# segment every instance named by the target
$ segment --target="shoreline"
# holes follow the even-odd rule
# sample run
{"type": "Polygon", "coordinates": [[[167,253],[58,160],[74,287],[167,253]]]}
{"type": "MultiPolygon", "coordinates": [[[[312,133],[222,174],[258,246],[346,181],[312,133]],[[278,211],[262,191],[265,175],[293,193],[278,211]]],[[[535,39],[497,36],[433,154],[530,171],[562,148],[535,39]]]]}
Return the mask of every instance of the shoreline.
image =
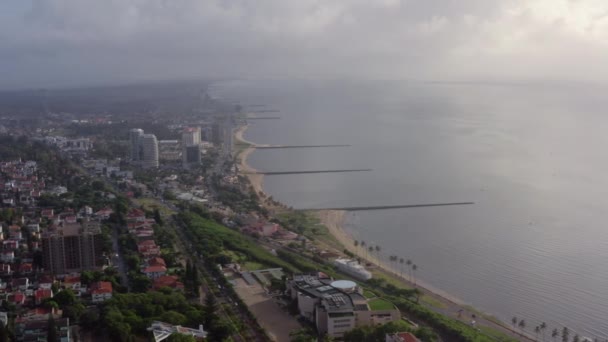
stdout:
{"type": "MultiPolygon", "coordinates": [[[[423,295],[428,296],[437,301],[448,306],[443,314],[448,317],[468,322],[470,316],[482,314],[477,318],[480,326],[485,326],[500,330],[520,340],[535,341],[527,332],[523,336],[506,323],[477,309],[445,291],[437,289],[414,276],[414,282],[409,279],[407,271],[401,275],[384,261],[379,259],[371,253],[366,253],[360,248],[354,246],[355,239],[344,227],[347,211],[341,210],[320,210],[314,214],[327,229],[330,233],[342,246],[330,245],[339,252],[342,253],[344,248],[366,262],[373,265],[370,271],[376,271],[385,276],[391,277],[407,287],[419,289],[423,295]],[[462,318],[458,313],[459,309],[463,314],[462,318]]],[[[270,197],[263,189],[263,175],[252,173],[258,171],[247,163],[247,158],[255,149],[250,146],[258,146],[242,137],[250,124],[246,124],[238,127],[234,132],[235,140],[248,146],[243,150],[238,152],[235,156],[240,173],[247,177],[256,192],[264,198],[270,197]]],[[[324,242],[329,245],[327,241],[324,242]]]]}
{"type": "Polygon", "coordinates": [[[254,143],[247,140],[243,137],[245,131],[249,128],[248,124],[239,126],[234,133],[234,137],[236,141],[243,144],[248,145],[245,149],[239,152],[235,157],[237,161],[238,168],[240,173],[247,177],[250,183],[258,194],[260,193],[264,194],[264,197],[268,197],[263,188],[263,181],[264,175],[255,173],[255,172],[259,171],[248,164],[247,160],[250,154],[256,150],[250,146],[256,145],[254,143]]]}

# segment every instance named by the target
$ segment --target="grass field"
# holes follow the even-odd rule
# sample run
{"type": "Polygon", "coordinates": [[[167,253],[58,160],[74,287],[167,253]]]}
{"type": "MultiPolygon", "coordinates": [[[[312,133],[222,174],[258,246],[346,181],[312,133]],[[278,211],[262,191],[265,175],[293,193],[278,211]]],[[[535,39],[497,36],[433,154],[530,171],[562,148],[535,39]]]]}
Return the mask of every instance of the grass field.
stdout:
{"type": "Polygon", "coordinates": [[[373,292],[369,290],[364,290],[363,295],[365,298],[370,299],[377,297],[377,295],[373,292]]]}
{"type": "Polygon", "coordinates": [[[377,298],[367,302],[370,307],[370,309],[374,311],[387,310],[395,309],[395,306],[390,302],[381,298],[377,298]]]}

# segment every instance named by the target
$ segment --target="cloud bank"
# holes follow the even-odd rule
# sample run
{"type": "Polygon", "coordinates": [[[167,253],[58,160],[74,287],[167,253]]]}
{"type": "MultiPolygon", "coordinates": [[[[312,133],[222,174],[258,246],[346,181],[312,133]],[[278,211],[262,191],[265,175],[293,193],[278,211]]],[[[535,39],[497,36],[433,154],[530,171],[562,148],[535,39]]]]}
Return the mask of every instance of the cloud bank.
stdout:
{"type": "Polygon", "coordinates": [[[591,0],[314,0],[62,0],[5,0],[0,5],[0,88],[207,77],[236,78],[331,78],[459,80],[550,80],[604,81],[608,79],[608,71],[605,67],[608,55],[608,2],[591,0]]]}

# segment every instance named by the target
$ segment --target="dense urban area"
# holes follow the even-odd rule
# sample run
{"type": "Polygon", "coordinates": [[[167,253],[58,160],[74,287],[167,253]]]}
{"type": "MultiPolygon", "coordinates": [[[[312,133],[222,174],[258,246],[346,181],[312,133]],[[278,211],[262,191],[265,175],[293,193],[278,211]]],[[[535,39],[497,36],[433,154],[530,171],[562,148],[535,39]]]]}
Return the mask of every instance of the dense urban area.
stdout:
{"type": "Polygon", "coordinates": [[[457,316],[447,314],[450,305],[416,287],[416,264],[395,255],[384,255],[381,247],[355,240],[355,246],[342,246],[312,212],[291,209],[256,189],[240,166],[242,152],[251,146],[234,134],[251,120],[262,118],[269,110],[258,104],[239,103],[233,99],[215,99],[211,84],[144,85],[80,90],[43,90],[8,93],[0,96],[0,226],[0,299],[0,341],[332,341],[490,341],[543,340],[579,341],[566,330],[548,329],[546,325],[515,317],[512,326],[505,326],[474,309],[459,310],[457,316]],[[390,272],[378,268],[374,260],[386,259],[399,272],[390,272]],[[524,331],[527,325],[536,324],[535,335],[524,331]]]}

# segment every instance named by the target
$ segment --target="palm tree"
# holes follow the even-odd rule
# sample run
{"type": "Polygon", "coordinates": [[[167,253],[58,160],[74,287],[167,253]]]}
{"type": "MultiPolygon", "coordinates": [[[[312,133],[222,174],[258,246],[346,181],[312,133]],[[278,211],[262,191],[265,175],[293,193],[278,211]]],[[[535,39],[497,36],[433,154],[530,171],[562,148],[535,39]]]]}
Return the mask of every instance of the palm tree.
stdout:
{"type": "Polygon", "coordinates": [[[553,329],[553,330],[551,334],[552,339],[553,339],[555,342],[558,336],[559,336],[559,332],[557,328],[553,329]]]}
{"type": "Polygon", "coordinates": [[[411,269],[412,261],[409,259],[407,259],[406,264],[408,267],[409,279],[410,283],[412,281],[411,274],[411,269]]]}
{"type": "Polygon", "coordinates": [[[524,319],[521,319],[518,325],[521,331],[521,335],[523,336],[523,330],[525,329],[526,325],[526,323],[524,319]]]}
{"type": "MultiPolygon", "coordinates": [[[[374,248],[373,246],[369,246],[368,248],[368,252],[371,253],[373,253],[374,248]]],[[[366,255],[369,257],[369,254],[366,255]]]]}
{"type": "Polygon", "coordinates": [[[416,278],[415,274],[417,269],[418,268],[416,264],[412,264],[412,271],[414,283],[415,288],[417,286],[416,283],[416,278]]]}
{"type": "Polygon", "coordinates": [[[539,338],[540,332],[541,331],[540,326],[536,326],[534,329],[534,331],[536,335],[536,340],[540,339],[539,338]]]}
{"type": "Polygon", "coordinates": [[[378,264],[380,263],[380,256],[379,256],[381,248],[379,245],[376,245],[375,248],[376,251],[378,264]]]}
{"type": "Polygon", "coordinates": [[[355,248],[358,248],[359,244],[359,241],[358,240],[354,240],[354,244],[355,248]]]}
{"type": "Polygon", "coordinates": [[[400,277],[403,278],[403,269],[404,259],[402,258],[399,259],[400,267],[400,277]]]}
{"type": "Polygon", "coordinates": [[[360,241],[360,245],[362,249],[363,248],[365,251],[366,249],[365,250],[366,242],[364,241],[360,241]]]}
{"type": "Polygon", "coordinates": [[[545,340],[545,331],[547,327],[547,324],[545,322],[541,322],[540,327],[540,328],[542,332],[542,341],[544,342],[545,340]]]}
{"type": "Polygon", "coordinates": [[[518,321],[517,317],[515,316],[514,316],[511,321],[513,325],[514,328],[516,328],[518,321]]]}
{"type": "Polygon", "coordinates": [[[575,334],[573,340],[573,342],[580,342],[580,338],[578,334],[575,334]]]}
{"type": "Polygon", "coordinates": [[[568,342],[569,340],[569,329],[566,327],[565,326],[562,330],[561,336],[562,338],[562,342],[568,342]]]}

